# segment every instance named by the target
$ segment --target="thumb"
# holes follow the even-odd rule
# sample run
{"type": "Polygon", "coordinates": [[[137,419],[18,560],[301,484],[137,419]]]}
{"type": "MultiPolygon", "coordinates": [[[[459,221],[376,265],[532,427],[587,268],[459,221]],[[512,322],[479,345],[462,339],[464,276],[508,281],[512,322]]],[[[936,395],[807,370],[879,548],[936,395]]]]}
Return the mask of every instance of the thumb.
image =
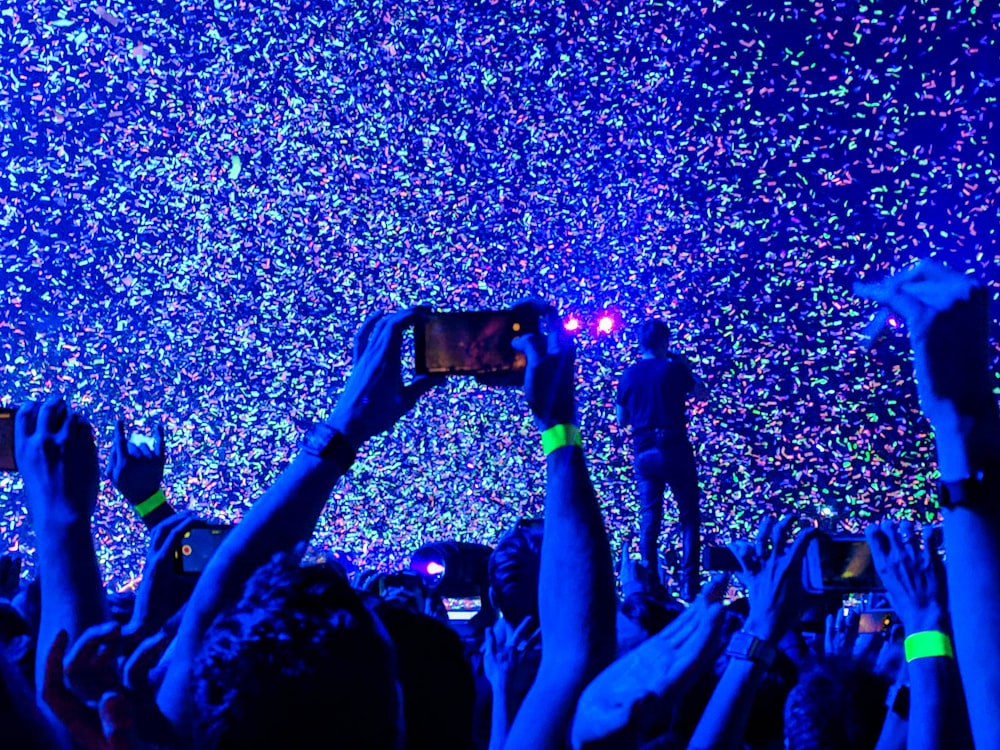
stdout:
{"type": "Polygon", "coordinates": [[[543,356],[545,350],[545,344],[544,340],[540,334],[527,334],[513,339],[510,344],[515,350],[524,353],[530,365],[536,362],[543,356]]]}

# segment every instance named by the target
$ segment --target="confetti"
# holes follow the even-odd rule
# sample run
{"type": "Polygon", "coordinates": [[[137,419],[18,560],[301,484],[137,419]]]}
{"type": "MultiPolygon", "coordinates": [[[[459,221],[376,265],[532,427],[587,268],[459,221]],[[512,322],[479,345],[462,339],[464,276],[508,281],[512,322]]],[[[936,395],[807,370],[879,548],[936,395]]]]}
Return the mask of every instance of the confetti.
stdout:
{"type": "MultiPolygon", "coordinates": [[[[711,543],[748,534],[765,510],[798,512],[849,532],[888,512],[926,520],[933,515],[934,445],[918,410],[903,332],[890,330],[868,349],[856,337],[877,311],[848,294],[854,279],[876,279],[928,254],[975,273],[997,294],[999,14],[986,3],[879,3],[633,2],[522,0],[365,4],[305,1],[277,4],[224,0],[155,4],[125,0],[89,8],[36,0],[0,12],[0,40],[9,62],[0,91],[0,151],[7,169],[0,185],[0,323],[4,405],[61,390],[95,422],[105,461],[115,419],[125,417],[140,433],[165,420],[170,450],[165,490],[172,503],[235,524],[289,461],[308,426],[331,411],[350,368],[353,334],[371,311],[420,304],[451,310],[501,308],[534,294],[578,319],[579,402],[594,481],[616,545],[635,533],[638,514],[628,441],[613,422],[616,379],[637,354],[631,332],[650,314],[666,319],[712,396],[689,410],[702,479],[704,532],[711,543]],[[609,333],[598,333],[597,320],[610,309],[618,322],[609,333]]],[[[397,568],[424,542],[448,538],[490,543],[520,515],[541,513],[544,487],[538,440],[520,394],[457,379],[429,396],[388,435],[374,439],[333,496],[313,539],[314,555],[348,551],[359,567],[397,568]]],[[[104,485],[94,528],[108,583],[123,588],[140,575],[146,536],[124,501],[104,485]]],[[[0,539],[31,558],[34,543],[16,474],[0,476],[0,539]]]]}

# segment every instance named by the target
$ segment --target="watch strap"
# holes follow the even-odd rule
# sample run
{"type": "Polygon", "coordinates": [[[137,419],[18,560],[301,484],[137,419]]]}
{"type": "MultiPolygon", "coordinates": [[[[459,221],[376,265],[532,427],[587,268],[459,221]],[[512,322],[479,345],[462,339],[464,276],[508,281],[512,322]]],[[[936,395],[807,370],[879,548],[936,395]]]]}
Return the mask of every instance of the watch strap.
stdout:
{"type": "Polygon", "coordinates": [[[939,507],[944,508],[951,508],[959,506],[972,507],[996,501],[992,473],[981,469],[969,477],[951,481],[941,481],[939,487],[939,507]]]}
{"type": "Polygon", "coordinates": [[[342,432],[324,423],[320,423],[313,426],[307,434],[303,446],[304,451],[310,454],[332,462],[345,473],[350,469],[356,459],[357,452],[342,432]]]}
{"type": "Polygon", "coordinates": [[[775,646],[751,634],[741,630],[733,635],[726,650],[726,654],[732,657],[751,661],[761,665],[768,669],[772,667],[777,656],[777,650],[775,646]]]}

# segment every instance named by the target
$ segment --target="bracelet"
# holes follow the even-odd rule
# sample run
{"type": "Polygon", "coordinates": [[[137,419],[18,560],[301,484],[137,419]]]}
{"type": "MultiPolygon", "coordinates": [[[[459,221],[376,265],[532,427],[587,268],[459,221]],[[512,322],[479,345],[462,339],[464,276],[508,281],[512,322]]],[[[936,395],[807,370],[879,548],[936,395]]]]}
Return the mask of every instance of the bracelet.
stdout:
{"type": "Polygon", "coordinates": [[[134,507],[140,518],[144,518],[167,502],[166,497],[160,488],[156,492],[147,499],[135,505],[134,507]]]}
{"type": "Polygon", "coordinates": [[[904,641],[905,658],[908,663],[921,658],[943,657],[954,658],[954,653],[951,639],[948,634],[940,631],[920,631],[907,636],[904,641]]]}
{"type": "Polygon", "coordinates": [[[543,454],[547,456],[557,449],[568,446],[582,447],[582,439],[580,431],[575,425],[569,424],[557,424],[543,431],[541,436],[542,440],[543,454]]]}

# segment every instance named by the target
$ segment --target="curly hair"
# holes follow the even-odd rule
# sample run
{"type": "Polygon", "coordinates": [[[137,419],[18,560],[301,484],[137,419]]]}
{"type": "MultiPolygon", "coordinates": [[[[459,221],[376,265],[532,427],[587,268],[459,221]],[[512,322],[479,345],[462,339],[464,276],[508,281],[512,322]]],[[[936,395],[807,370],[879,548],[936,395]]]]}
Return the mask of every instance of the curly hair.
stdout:
{"type": "Polygon", "coordinates": [[[286,556],[278,556],[252,576],[239,603],[218,617],[206,635],[197,666],[194,690],[196,695],[195,746],[209,750],[261,747],[309,747],[322,737],[328,745],[343,749],[395,749],[402,734],[400,697],[394,651],[383,628],[340,575],[323,566],[299,567],[286,556]]]}

